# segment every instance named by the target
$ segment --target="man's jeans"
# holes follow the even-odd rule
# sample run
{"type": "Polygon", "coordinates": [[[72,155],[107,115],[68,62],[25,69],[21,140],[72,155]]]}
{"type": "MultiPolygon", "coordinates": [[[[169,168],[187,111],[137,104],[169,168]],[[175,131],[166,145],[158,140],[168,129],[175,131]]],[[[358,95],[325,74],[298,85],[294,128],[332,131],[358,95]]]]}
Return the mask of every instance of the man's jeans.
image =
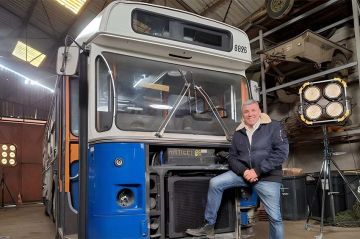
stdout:
{"type": "MultiPolygon", "coordinates": [[[[261,200],[269,217],[269,222],[270,226],[269,231],[269,239],[283,239],[284,235],[284,231],[281,214],[280,207],[280,190],[281,184],[276,182],[264,181],[260,181],[254,185],[253,185],[261,200]]],[[[248,187],[249,185],[245,183],[242,177],[238,176],[232,171],[228,171],[211,179],[210,181],[207,198],[207,203],[205,213],[205,219],[208,224],[215,224],[218,210],[220,206],[223,192],[226,189],[236,187],[248,187]]]]}

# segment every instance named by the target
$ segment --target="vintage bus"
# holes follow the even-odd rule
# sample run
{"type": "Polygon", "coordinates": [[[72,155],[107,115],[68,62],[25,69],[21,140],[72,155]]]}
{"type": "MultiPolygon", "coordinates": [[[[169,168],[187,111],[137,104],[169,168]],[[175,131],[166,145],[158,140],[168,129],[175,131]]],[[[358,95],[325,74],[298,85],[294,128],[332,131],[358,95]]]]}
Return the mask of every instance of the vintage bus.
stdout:
{"type": "MultiPolygon", "coordinates": [[[[227,170],[226,157],[218,157],[229,148],[232,133],[241,120],[241,104],[250,94],[244,70],[252,63],[248,37],[244,32],[230,25],[180,10],[143,3],[116,1],[109,4],[80,34],[76,39],[67,38],[67,46],[59,49],[57,70],[59,75],[52,110],[49,118],[44,140],[44,201],[46,213],[52,217],[56,224],[58,238],[186,238],[185,229],[202,225],[209,179],[227,170]]],[[[235,213],[234,190],[230,190],[224,194],[215,233],[233,232],[238,214],[235,213]]]]}

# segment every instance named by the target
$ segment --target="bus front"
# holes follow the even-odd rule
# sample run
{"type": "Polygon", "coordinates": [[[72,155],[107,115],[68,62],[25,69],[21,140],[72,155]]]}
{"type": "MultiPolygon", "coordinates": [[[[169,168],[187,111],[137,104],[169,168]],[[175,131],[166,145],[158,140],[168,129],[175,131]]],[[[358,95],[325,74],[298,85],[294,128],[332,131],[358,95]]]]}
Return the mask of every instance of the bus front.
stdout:
{"type": "MultiPolygon", "coordinates": [[[[86,238],[177,238],[186,236],[185,229],[201,224],[203,220],[204,203],[209,179],[228,169],[226,162],[219,160],[216,155],[227,151],[231,140],[231,136],[241,119],[241,103],[249,97],[245,70],[251,63],[249,40],[244,32],[228,25],[183,11],[153,5],[129,2],[113,2],[87,26],[77,39],[79,45],[83,44],[87,57],[86,64],[79,65],[86,68],[87,96],[86,118],[88,126],[86,142],[81,142],[88,149],[86,158],[80,158],[80,165],[86,161],[86,184],[80,180],[80,187],[86,187],[85,207],[80,200],[80,210],[86,210],[85,223],[86,238]]],[[[225,194],[220,211],[221,218],[216,228],[217,234],[234,231],[235,214],[234,205],[234,192],[230,191],[225,194]]]]}

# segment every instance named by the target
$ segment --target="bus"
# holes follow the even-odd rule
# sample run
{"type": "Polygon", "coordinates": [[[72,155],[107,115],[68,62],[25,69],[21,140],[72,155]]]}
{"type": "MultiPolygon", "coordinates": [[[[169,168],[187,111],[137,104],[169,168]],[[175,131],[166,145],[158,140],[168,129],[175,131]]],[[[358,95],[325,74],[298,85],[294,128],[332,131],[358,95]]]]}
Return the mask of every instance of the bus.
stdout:
{"type": "MultiPolygon", "coordinates": [[[[248,36],[240,29],[199,15],[167,7],[128,1],[113,1],[87,25],[76,39],[67,36],[66,46],[59,48],[57,66],[58,78],[55,95],[44,138],[44,178],[43,195],[46,213],[54,220],[58,238],[132,238],[186,238],[185,229],[202,225],[208,184],[211,178],[227,170],[226,153],[230,145],[232,133],[241,121],[241,103],[250,97],[249,83],[245,76],[245,71],[252,62],[248,36]]],[[[235,190],[230,190],[224,194],[216,226],[216,233],[230,233],[235,231],[235,223],[239,215],[235,213],[235,190]]]]}

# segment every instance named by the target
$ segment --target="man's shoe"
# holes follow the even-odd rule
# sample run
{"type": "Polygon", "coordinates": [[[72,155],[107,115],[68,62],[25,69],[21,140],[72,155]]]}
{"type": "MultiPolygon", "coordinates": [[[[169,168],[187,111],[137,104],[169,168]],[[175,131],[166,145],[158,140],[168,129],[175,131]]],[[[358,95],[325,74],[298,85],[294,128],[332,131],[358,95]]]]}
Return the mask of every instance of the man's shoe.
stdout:
{"type": "Polygon", "coordinates": [[[206,224],[205,225],[199,228],[195,229],[188,229],[187,228],[186,233],[193,236],[207,236],[207,238],[214,238],[215,236],[214,229],[214,225],[206,224]]]}

